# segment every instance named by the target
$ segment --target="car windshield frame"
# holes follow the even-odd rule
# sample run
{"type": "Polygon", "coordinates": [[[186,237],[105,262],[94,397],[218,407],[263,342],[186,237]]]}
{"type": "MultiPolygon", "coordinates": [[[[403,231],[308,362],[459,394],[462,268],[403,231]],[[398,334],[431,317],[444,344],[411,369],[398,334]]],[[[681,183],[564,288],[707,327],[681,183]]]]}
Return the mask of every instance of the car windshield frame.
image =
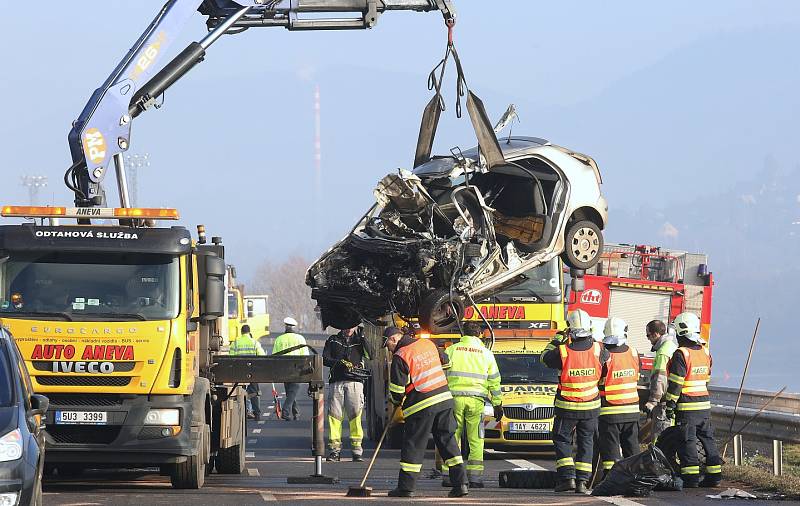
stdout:
{"type": "Polygon", "coordinates": [[[0,336],[0,407],[10,407],[14,405],[15,401],[15,391],[12,373],[13,373],[11,357],[11,351],[8,346],[10,343],[6,334],[5,336],[0,336]]]}
{"type": "Polygon", "coordinates": [[[1,251],[0,256],[0,317],[72,321],[161,321],[174,319],[180,314],[182,306],[180,256],[171,254],[118,252],[113,253],[46,251],[1,251]]]}
{"type": "Polygon", "coordinates": [[[556,257],[548,261],[522,273],[525,279],[521,282],[503,290],[499,295],[513,299],[518,298],[535,297],[545,302],[553,303],[561,302],[563,297],[562,276],[559,259],[560,258],[556,257]]]}
{"type": "Polygon", "coordinates": [[[495,353],[496,360],[501,376],[501,381],[503,384],[514,383],[538,383],[557,384],[559,376],[557,371],[549,368],[544,364],[540,362],[541,353],[495,353]],[[512,380],[509,378],[522,378],[524,379],[512,380]],[[534,376],[532,372],[538,372],[534,376]],[[513,369],[508,368],[513,365],[513,369]]]}

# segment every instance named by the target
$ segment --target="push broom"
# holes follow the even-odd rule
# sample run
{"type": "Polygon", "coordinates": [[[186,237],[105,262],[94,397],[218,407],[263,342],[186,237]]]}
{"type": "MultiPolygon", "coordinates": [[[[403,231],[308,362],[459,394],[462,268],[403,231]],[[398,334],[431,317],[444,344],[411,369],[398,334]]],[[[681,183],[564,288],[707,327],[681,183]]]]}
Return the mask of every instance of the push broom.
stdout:
{"type": "Polygon", "coordinates": [[[399,404],[395,406],[391,417],[385,427],[376,447],[364,476],[358,487],[350,486],[346,495],[348,497],[370,497],[372,492],[372,487],[365,486],[366,482],[380,450],[383,442],[387,434],[389,429],[393,424],[396,412],[403,403],[405,399],[405,396],[399,404]]]}

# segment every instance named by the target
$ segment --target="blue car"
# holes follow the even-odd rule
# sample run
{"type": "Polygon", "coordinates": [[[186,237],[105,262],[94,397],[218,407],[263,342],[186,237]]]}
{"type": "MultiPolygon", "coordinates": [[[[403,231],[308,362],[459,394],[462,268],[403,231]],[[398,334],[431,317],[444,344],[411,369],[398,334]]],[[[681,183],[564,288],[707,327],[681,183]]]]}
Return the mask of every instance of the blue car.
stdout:
{"type": "Polygon", "coordinates": [[[42,477],[44,461],[44,428],[41,419],[48,406],[48,398],[33,393],[33,388],[22,358],[13,339],[7,331],[0,327],[0,506],[16,506],[31,505],[40,506],[42,502],[42,477]]]}

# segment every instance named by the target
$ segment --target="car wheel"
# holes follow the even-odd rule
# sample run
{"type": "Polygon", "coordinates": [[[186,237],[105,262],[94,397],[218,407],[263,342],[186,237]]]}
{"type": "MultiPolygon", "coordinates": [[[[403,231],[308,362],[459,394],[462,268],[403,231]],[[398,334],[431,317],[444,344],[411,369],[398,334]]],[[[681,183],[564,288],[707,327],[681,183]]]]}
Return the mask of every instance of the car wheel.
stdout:
{"type": "Polygon", "coordinates": [[[581,220],[570,225],[565,235],[565,248],[562,254],[562,258],[567,265],[575,269],[585,270],[594,266],[599,260],[603,250],[603,246],[604,242],[602,233],[596,224],[588,220],[581,220]]]}
{"type": "Polygon", "coordinates": [[[342,304],[333,304],[321,306],[320,313],[323,324],[338,329],[347,329],[355,327],[361,323],[361,317],[357,311],[350,307],[342,304]]]}
{"type": "Polygon", "coordinates": [[[451,301],[449,291],[442,289],[438,289],[431,292],[423,301],[419,310],[420,323],[423,328],[434,334],[444,333],[449,330],[461,320],[464,316],[465,307],[463,300],[460,296],[454,295],[451,301]]]}

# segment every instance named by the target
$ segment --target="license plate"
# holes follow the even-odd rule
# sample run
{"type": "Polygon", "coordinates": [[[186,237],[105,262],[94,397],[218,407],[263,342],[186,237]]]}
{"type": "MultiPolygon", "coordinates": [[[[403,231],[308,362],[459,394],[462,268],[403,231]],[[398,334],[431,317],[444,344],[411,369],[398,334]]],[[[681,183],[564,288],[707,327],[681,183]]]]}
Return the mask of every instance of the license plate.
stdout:
{"type": "Polygon", "coordinates": [[[55,424],[71,424],[102,425],[107,424],[107,412],[91,411],[56,411],[55,416],[55,424]]]}
{"type": "Polygon", "coordinates": [[[550,424],[547,422],[511,422],[509,425],[509,432],[532,432],[537,433],[550,432],[550,424]]]}

